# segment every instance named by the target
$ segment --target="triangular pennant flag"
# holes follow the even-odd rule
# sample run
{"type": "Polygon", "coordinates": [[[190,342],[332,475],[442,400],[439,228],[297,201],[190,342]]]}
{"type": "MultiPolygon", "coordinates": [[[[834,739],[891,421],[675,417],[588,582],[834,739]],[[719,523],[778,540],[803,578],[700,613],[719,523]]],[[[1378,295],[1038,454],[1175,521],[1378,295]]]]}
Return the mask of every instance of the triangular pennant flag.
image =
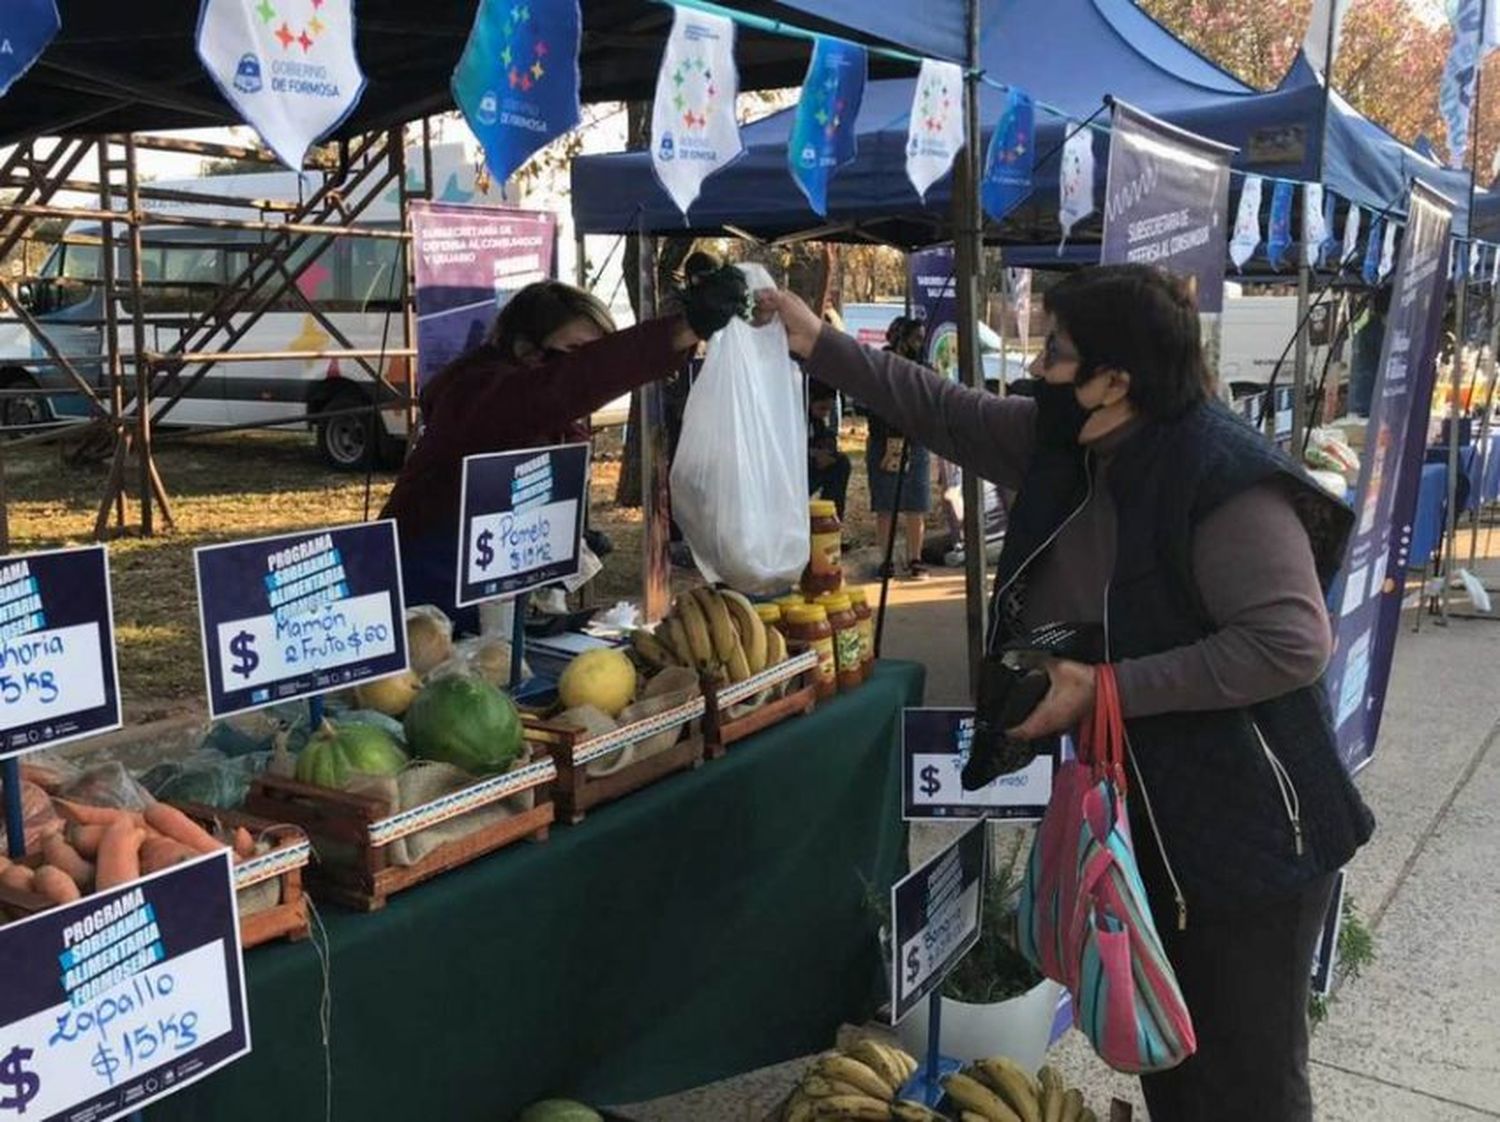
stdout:
{"type": "Polygon", "coordinates": [[[1470,243],[1470,250],[1468,262],[1468,276],[1471,280],[1478,277],[1482,252],[1482,245],[1477,241],[1470,243]]]}
{"type": "Polygon", "coordinates": [[[1290,181],[1278,180],[1275,185],[1272,199],[1267,250],[1269,260],[1273,268],[1279,270],[1285,262],[1286,255],[1292,244],[1291,221],[1296,186],[1290,181]]]}
{"type": "Polygon", "coordinates": [[[862,102],[867,72],[867,53],[863,47],[838,39],[817,37],[801,93],[788,146],[788,169],[817,215],[827,216],[829,183],[837,169],[852,161],[857,153],[855,122],[862,102]]]}
{"type": "Polygon", "coordinates": [[[0,10],[0,97],[4,96],[15,82],[36,62],[60,29],[60,19],[55,0],[6,0],[0,10]]]}
{"type": "Polygon", "coordinates": [[[1394,265],[1396,244],[1397,222],[1388,222],[1385,227],[1378,271],[1378,278],[1383,281],[1390,273],[1394,265]]]}
{"type": "Polygon", "coordinates": [[[1314,0],[1303,44],[1303,52],[1310,65],[1320,73],[1327,73],[1338,52],[1343,22],[1349,6],[1348,0],[1314,0]]]}
{"type": "Polygon", "coordinates": [[[735,25],[727,17],[674,6],[673,24],[659,71],[652,117],[652,161],[656,176],[685,218],[705,180],[737,158],[743,152],[735,110],[739,81],[734,57],[735,25]]]}
{"type": "Polygon", "coordinates": [[[909,118],[906,166],[908,178],[923,201],[929,188],[948,173],[965,140],[963,105],[963,72],[957,64],[924,58],[918,77],[909,118]]]}
{"type": "Polygon", "coordinates": [[[321,0],[296,3],[244,0],[203,0],[197,35],[197,51],[204,66],[228,102],[288,167],[300,168],[310,146],[333,129],[355,108],[364,90],[365,78],[356,56],[352,0],[321,0]]]}
{"type": "Polygon", "coordinates": [[[1326,233],[1322,185],[1311,183],[1305,185],[1303,191],[1302,238],[1303,263],[1309,267],[1315,267],[1319,260],[1326,233]]]}
{"type": "Polygon", "coordinates": [[[998,222],[1029,196],[1032,190],[1035,159],[1034,106],[1031,97],[1020,89],[1012,88],[1008,91],[1004,109],[992,133],[987,152],[981,191],[983,208],[990,218],[998,222]]]}
{"type": "Polygon", "coordinates": [[[1386,220],[1377,214],[1372,220],[1366,245],[1362,271],[1362,276],[1366,284],[1373,286],[1380,280],[1381,275],[1379,270],[1381,258],[1382,239],[1386,220]]]}
{"type": "Polygon", "coordinates": [[[1336,225],[1336,214],[1337,200],[1333,191],[1324,189],[1324,240],[1320,249],[1317,263],[1321,266],[1331,262],[1338,266],[1337,257],[1340,245],[1340,237],[1336,225]]]}
{"type": "Polygon", "coordinates": [[[1489,276],[1490,283],[1493,285],[1500,284],[1500,245],[1491,246],[1491,254],[1489,276]]]}
{"type": "Polygon", "coordinates": [[[1059,186],[1060,196],[1059,221],[1062,228],[1062,241],[1059,247],[1060,256],[1074,226],[1094,212],[1095,159],[1092,130],[1086,126],[1076,126],[1069,122],[1068,126],[1071,132],[1063,146],[1059,186]]]}
{"type": "Polygon", "coordinates": [[[1349,265],[1357,258],[1362,219],[1361,208],[1351,201],[1345,219],[1340,265],[1341,270],[1349,265]]]}
{"type": "Polygon", "coordinates": [[[579,53],[581,18],[578,0],[481,0],[466,46],[450,81],[452,97],[482,147],[490,173],[502,184],[538,149],[574,128],[581,118],[579,95],[579,53]]]}
{"type": "Polygon", "coordinates": [[[1241,193],[1235,226],[1229,249],[1230,259],[1239,271],[1250,260],[1261,241],[1260,213],[1263,195],[1263,178],[1257,175],[1250,175],[1245,178],[1241,193]]]}
{"type": "Polygon", "coordinates": [[[1480,17],[1487,0],[1447,0],[1448,19],[1453,31],[1453,41],[1441,75],[1438,92],[1439,111],[1446,130],[1451,167],[1459,168],[1465,167],[1469,141],[1471,112],[1473,107],[1483,34],[1480,17]]]}

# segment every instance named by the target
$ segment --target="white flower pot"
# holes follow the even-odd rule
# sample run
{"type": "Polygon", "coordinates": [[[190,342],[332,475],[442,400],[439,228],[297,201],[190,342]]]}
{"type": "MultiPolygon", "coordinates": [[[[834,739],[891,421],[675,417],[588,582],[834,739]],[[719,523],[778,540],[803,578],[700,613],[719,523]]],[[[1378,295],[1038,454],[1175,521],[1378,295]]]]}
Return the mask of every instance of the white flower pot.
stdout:
{"type": "MultiPolygon", "coordinates": [[[[947,998],[942,999],[940,1052],[945,1056],[965,1062],[1001,1055],[1009,1056],[1027,1071],[1036,1071],[1044,1061],[1062,987],[1055,982],[1045,980],[1026,993],[1002,1002],[987,1004],[972,1004],[947,998]]],[[[924,1001],[896,1029],[903,1048],[925,1062],[928,1034],[928,1003],[924,1001]]]]}

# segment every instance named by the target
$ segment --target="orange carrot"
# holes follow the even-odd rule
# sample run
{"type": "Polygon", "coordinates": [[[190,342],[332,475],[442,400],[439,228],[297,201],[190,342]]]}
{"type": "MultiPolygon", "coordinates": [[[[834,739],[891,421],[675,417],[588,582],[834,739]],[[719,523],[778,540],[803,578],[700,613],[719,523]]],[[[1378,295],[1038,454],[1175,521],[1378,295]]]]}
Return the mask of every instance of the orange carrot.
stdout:
{"type": "Polygon", "coordinates": [[[34,877],[33,890],[46,897],[55,904],[68,904],[81,898],[80,887],[69,874],[56,866],[44,865],[36,873],[34,877]]]}
{"type": "Polygon", "coordinates": [[[85,804],[59,798],[55,798],[53,802],[59,813],[75,824],[82,825],[101,825],[106,827],[123,818],[137,825],[141,824],[141,816],[138,812],[128,811],[120,808],[104,807],[85,804]]]}
{"type": "Polygon", "coordinates": [[[189,847],[173,839],[159,835],[150,835],[140,847],[140,860],[142,874],[156,872],[197,856],[196,852],[189,847]]]}
{"type": "Polygon", "coordinates": [[[89,825],[72,824],[68,829],[67,840],[83,858],[92,859],[96,857],[104,834],[107,827],[99,824],[89,825]]]}
{"type": "Polygon", "coordinates": [[[145,811],[146,824],[162,834],[187,846],[197,853],[211,854],[221,851],[225,846],[177,808],[161,802],[153,802],[145,811]]]}
{"type": "Polygon", "coordinates": [[[233,847],[238,858],[243,860],[254,856],[255,850],[255,844],[253,836],[244,826],[236,828],[234,835],[233,847]]]}
{"type": "Polygon", "coordinates": [[[94,869],[92,864],[81,856],[78,851],[60,836],[54,836],[47,839],[43,847],[43,853],[47,865],[60,869],[70,877],[80,890],[92,886],[94,876],[94,869]]]}
{"type": "Polygon", "coordinates": [[[140,859],[140,850],[146,836],[145,831],[131,822],[128,818],[121,818],[106,829],[99,846],[96,874],[96,890],[110,889],[137,879],[141,876],[140,859]]]}
{"type": "Polygon", "coordinates": [[[35,874],[33,870],[27,866],[19,864],[10,864],[0,875],[0,886],[21,891],[32,891],[35,874]]]}

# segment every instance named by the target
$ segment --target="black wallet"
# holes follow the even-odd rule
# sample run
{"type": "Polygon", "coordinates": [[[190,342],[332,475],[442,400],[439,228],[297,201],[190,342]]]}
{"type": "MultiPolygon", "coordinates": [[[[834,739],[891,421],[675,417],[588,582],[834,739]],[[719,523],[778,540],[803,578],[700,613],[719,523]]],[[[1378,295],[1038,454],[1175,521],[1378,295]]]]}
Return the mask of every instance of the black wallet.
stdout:
{"type": "Polygon", "coordinates": [[[1013,740],[1005,732],[1023,722],[1041,703],[1051,687],[1044,665],[1050,658],[1097,664],[1105,659],[1104,633],[1101,625],[1056,623],[1043,626],[1025,637],[1006,644],[998,653],[987,655],[981,665],[976,702],[975,728],[968,758],[960,776],[964,790],[977,790],[1000,776],[1026,768],[1040,753],[1055,750],[1055,737],[1034,741],[1013,740]]]}

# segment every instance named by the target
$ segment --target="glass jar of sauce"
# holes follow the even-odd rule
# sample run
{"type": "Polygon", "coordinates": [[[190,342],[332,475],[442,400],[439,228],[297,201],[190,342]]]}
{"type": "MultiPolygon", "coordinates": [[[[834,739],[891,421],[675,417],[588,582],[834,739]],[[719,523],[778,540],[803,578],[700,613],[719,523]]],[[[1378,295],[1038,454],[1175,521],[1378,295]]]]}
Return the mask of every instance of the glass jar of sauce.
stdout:
{"type": "Polygon", "coordinates": [[[868,596],[863,586],[846,590],[857,622],[861,646],[861,655],[867,679],[873,670],[874,656],[874,615],[868,604],[868,596]]]}
{"type": "Polygon", "coordinates": [[[828,593],[819,597],[818,604],[824,608],[833,636],[838,686],[841,691],[847,691],[858,687],[865,678],[857,620],[849,598],[845,593],[828,593]]]}
{"type": "Polygon", "coordinates": [[[802,591],[810,598],[840,589],[843,583],[841,559],[842,541],[842,525],[838,517],[836,504],[830,500],[814,500],[809,503],[810,525],[810,558],[801,580],[802,591]]]}
{"type": "Polygon", "coordinates": [[[788,626],[786,638],[816,652],[819,660],[815,675],[818,698],[832,697],[838,690],[837,665],[833,630],[828,621],[826,610],[820,605],[803,604],[788,610],[785,617],[788,626]]]}
{"type": "Polygon", "coordinates": [[[782,609],[779,603],[771,602],[758,602],[754,606],[757,613],[762,622],[768,627],[776,629],[785,635],[785,626],[782,609]]]}

